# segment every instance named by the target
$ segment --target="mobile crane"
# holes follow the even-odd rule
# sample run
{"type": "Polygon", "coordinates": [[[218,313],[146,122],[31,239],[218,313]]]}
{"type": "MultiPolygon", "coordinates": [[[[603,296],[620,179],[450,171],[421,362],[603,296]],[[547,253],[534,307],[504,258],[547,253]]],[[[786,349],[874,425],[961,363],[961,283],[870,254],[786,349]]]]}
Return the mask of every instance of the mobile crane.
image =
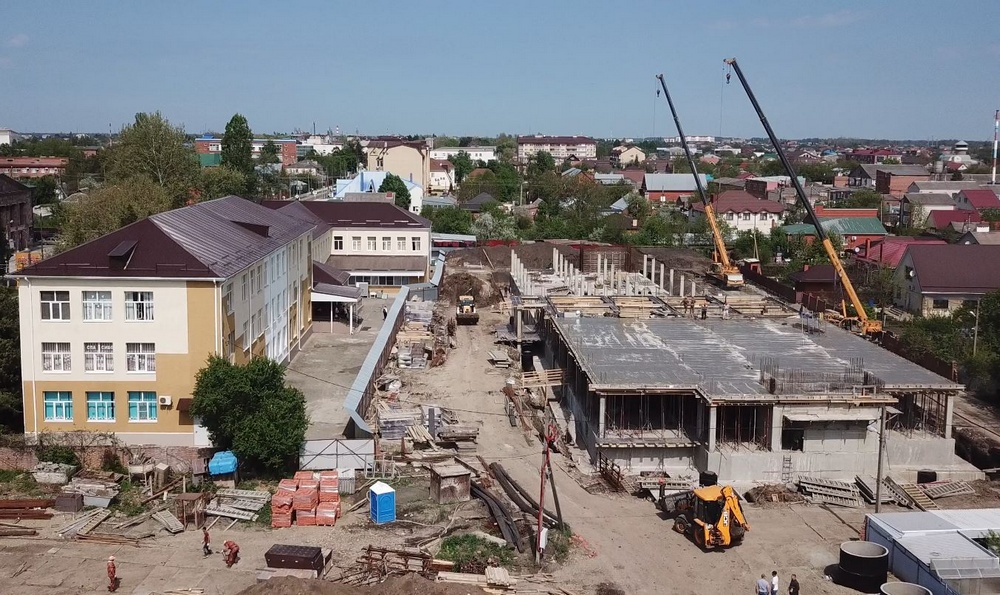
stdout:
{"type": "Polygon", "coordinates": [[[882,332],[881,321],[869,318],[865,309],[830,239],[821,225],[792,166],[782,148],[735,58],[723,60],[736,74],[762,123],[784,169],[789,176],[796,192],[797,198],[812,220],[817,231],[817,236],[837,274],[846,293],[855,311],[855,316],[848,316],[845,304],[843,307],[841,325],[866,337],[876,336],[882,332]]]}
{"type": "Polygon", "coordinates": [[[735,289],[744,286],[744,278],[739,269],[730,262],[726,246],[719,229],[715,214],[714,208],[709,199],[698,173],[697,168],[680,123],[678,115],[666,85],[663,73],[657,76],[670,109],[678,132],[681,144],[694,177],[698,193],[705,209],[705,216],[709,224],[713,237],[715,254],[709,276],[717,280],[725,289],[735,289]]]}

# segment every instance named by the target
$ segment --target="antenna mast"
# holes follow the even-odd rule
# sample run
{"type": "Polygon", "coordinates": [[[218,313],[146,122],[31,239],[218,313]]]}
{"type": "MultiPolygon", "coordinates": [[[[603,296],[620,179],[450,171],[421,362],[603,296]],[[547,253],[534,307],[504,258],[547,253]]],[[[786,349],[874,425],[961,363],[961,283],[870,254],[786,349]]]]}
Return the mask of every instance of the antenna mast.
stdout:
{"type": "Polygon", "coordinates": [[[997,162],[998,150],[998,129],[1000,129],[1000,110],[996,110],[995,115],[995,123],[993,147],[993,159],[991,180],[991,184],[995,185],[996,183],[997,162]]]}

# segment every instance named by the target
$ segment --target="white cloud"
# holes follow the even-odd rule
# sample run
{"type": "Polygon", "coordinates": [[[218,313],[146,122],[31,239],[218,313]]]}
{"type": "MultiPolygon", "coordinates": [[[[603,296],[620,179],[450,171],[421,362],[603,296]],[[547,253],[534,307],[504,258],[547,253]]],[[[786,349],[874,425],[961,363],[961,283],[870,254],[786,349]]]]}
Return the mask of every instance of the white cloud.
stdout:
{"type": "Polygon", "coordinates": [[[17,34],[7,40],[6,45],[8,47],[16,48],[25,46],[28,43],[29,39],[28,35],[24,34],[17,34]]]}

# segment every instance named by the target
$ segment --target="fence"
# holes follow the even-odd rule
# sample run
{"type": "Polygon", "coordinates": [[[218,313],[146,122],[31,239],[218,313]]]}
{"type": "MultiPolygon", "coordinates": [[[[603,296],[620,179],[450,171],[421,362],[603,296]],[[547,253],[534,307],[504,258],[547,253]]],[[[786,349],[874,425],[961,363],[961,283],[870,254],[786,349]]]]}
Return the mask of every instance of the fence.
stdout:
{"type": "Polygon", "coordinates": [[[908,352],[900,339],[892,333],[885,332],[881,339],[881,345],[888,350],[906,359],[955,382],[959,382],[959,370],[957,362],[944,360],[930,353],[920,354],[913,354],[908,352]]]}
{"type": "Polygon", "coordinates": [[[370,439],[342,440],[338,438],[329,440],[307,440],[303,444],[299,459],[299,468],[303,470],[310,470],[314,471],[338,469],[369,469],[375,465],[376,453],[374,440],[370,439]]]}
{"type": "Polygon", "coordinates": [[[364,419],[371,405],[375,390],[374,384],[388,361],[398,332],[404,321],[404,307],[409,295],[409,287],[402,286],[388,309],[387,317],[358,373],[345,399],[344,407],[349,412],[351,420],[346,431],[347,436],[355,438],[370,438],[373,434],[372,429],[364,419]]]}

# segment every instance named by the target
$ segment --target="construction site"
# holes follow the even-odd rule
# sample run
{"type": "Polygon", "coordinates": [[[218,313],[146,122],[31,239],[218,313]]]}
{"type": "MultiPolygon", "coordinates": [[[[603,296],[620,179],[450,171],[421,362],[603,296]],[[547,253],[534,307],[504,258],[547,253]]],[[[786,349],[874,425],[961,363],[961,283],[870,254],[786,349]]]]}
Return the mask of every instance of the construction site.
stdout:
{"type": "Polygon", "coordinates": [[[503,332],[538,357],[558,399],[561,421],[577,446],[586,450],[594,466],[612,463],[630,473],[696,471],[713,473],[727,481],[787,482],[800,475],[841,479],[876,472],[879,444],[877,427],[883,407],[886,412],[886,460],[892,473],[911,480],[920,469],[934,468],[944,478],[979,479],[983,473],[956,455],[951,434],[954,399],[964,388],[847,331],[751,288],[728,292],[645,255],[638,271],[621,270],[600,254],[581,270],[553,248],[553,267],[531,271],[512,254],[513,327],[503,332]]]}

